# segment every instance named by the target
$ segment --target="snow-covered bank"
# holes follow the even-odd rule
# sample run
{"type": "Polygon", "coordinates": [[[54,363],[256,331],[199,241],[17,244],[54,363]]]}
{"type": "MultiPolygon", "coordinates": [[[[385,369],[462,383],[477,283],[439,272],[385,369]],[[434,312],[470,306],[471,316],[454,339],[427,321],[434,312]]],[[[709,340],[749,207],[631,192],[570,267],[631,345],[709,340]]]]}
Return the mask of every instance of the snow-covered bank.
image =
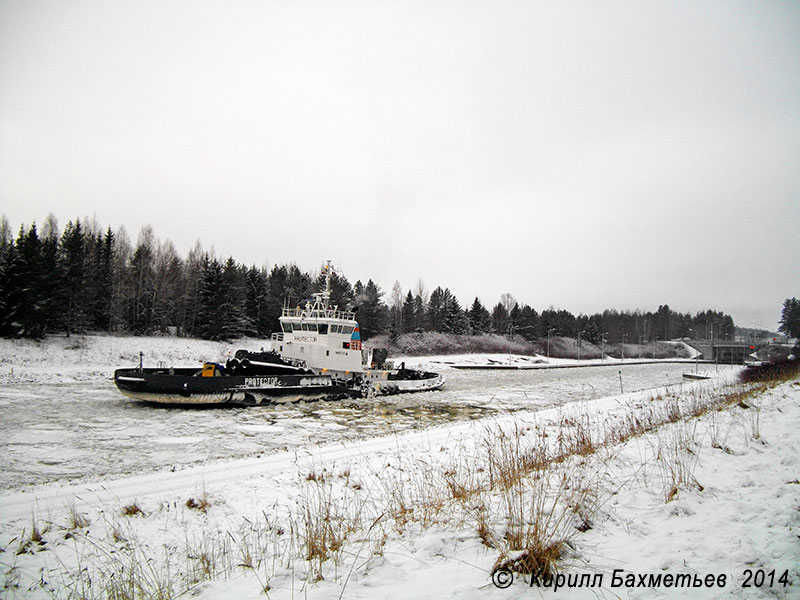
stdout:
{"type": "MultiPolygon", "coordinates": [[[[91,335],[73,335],[72,337],[50,336],[42,340],[0,338],[0,383],[57,383],[109,379],[116,368],[139,365],[141,351],[145,366],[155,366],[160,363],[172,366],[194,366],[206,361],[226,361],[240,348],[258,350],[268,345],[268,340],[247,338],[228,342],[218,342],[187,338],[166,337],[91,335]]],[[[657,359],[651,360],[631,357],[623,360],[609,357],[583,360],[551,358],[540,356],[507,354],[473,354],[391,357],[395,364],[405,362],[407,366],[417,366],[446,369],[454,365],[485,365],[531,367],[574,366],[606,366],[614,364],[637,364],[641,362],[671,362],[681,359],[657,359]]],[[[693,359],[682,359],[689,362],[693,359]]]]}
{"type": "Polygon", "coordinates": [[[203,598],[261,598],[266,586],[270,598],[530,597],[553,589],[529,589],[530,577],[511,572],[516,581],[507,590],[496,589],[490,576],[497,560],[508,550],[513,513],[536,514],[524,490],[544,480],[555,486],[542,488],[548,514],[563,515],[561,573],[576,576],[586,574],[600,587],[558,590],[562,597],[757,597],[761,595],[795,598],[799,589],[800,461],[796,450],[800,419],[800,384],[790,382],[698,417],[680,417],[698,404],[744,389],[721,382],[700,382],[672,392],[656,391],[575,403],[546,411],[526,412],[364,440],[314,446],[305,449],[77,486],[54,484],[0,496],[2,580],[8,597],[65,597],[82,587],[98,592],[108,589],[113,573],[123,584],[135,575],[148,585],[167,585],[175,595],[184,588],[203,598]],[[533,452],[543,442],[551,452],[567,446],[576,451],[547,468],[548,477],[524,479],[522,505],[506,506],[515,499],[487,482],[499,472],[497,462],[508,439],[533,452]],[[611,587],[615,568],[637,576],[659,575],[726,576],[726,586],[693,589],[611,587]],[[637,436],[613,438],[623,425],[650,422],[655,416],[667,416],[666,424],[637,436]],[[776,571],[772,587],[742,588],[747,570],[776,571]],[[786,570],[791,587],[776,581],[786,570]],[[566,480],[579,494],[558,486],[566,480]]]}
{"type": "Polygon", "coordinates": [[[460,354],[456,355],[443,355],[400,357],[394,360],[395,365],[403,362],[408,366],[417,368],[438,369],[512,369],[527,370],[540,369],[609,366],[623,366],[630,365],[668,363],[695,364],[695,359],[682,358],[653,359],[633,357],[621,359],[606,356],[602,358],[573,359],[565,358],[548,358],[538,355],[534,356],[507,354],[460,354]]]}
{"type": "Polygon", "coordinates": [[[215,342],[190,338],[93,335],[74,335],[68,338],[61,336],[50,336],[40,341],[28,339],[0,339],[0,382],[60,382],[83,381],[101,378],[111,378],[115,368],[139,365],[141,351],[145,366],[155,366],[160,362],[176,366],[183,365],[192,366],[208,360],[226,360],[240,347],[256,350],[265,344],[264,340],[246,339],[229,342],[215,342]]]}

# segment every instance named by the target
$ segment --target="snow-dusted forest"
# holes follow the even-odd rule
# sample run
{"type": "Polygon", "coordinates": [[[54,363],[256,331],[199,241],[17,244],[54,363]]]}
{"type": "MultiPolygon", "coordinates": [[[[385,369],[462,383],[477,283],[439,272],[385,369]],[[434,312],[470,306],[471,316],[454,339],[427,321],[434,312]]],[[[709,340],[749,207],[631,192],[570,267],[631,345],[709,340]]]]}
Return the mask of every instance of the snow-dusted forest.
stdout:
{"type": "MultiPolygon", "coordinates": [[[[124,228],[102,227],[90,220],[69,221],[61,231],[52,214],[42,224],[21,225],[16,235],[5,216],[0,221],[0,336],[37,338],[51,333],[102,332],[140,335],[170,333],[215,340],[249,336],[265,337],[277,329],[282,305],[297,305],[323,286],[319,272],[305,272],[296,265],[245,266],[232,257],[221,258],[204,249],[199,241],[185,257],[180,255],[171,241],[158,239],[150,227],[141,229],[134,244],[124,228]]],[[[650,312],[611,309],[592,315],[575,315],[565,309],[547,308],[540,311],[506,293],[493,305],[477,298],[463,305],[445,285],[428,289],[421,280],[407,291],[397,281],[388,293],[372,280],[351,282],[339,271],[332,279],[332,301],[340,306],[356,308],[364,339],[382,333],[394,339],[406,333],[430,332],[460,335],[495,334],[525,342],[560,336],[572,337],[590,344],[652,342],[680,337],[731,338],[736,331],[731,316],[710,309],[693,315],[674,312],[665,304],[650,312]]],[[[391,274],[381,273],[382,280],[391,280],[391,274]]]]}

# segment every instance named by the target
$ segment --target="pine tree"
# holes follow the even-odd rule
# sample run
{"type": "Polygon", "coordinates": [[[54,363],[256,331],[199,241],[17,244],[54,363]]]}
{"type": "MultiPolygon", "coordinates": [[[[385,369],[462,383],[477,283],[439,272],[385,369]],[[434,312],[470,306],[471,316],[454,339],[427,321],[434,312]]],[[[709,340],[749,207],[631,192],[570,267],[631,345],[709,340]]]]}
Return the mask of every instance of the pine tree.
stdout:
{"type": "Polygon", "coordinates": [[[286,274],[286,286],[283,297],[291,304],[298,305],[302,305],[306,300],[311,298],[312,291],[312,280],[310,276],[299,269],[294,263],[287,267],[286,274]]]}
{"type": "Polygon", "coordinates": [[[140,234],[140,240],[130,260],[128,271],[129,288],[128,305],[126,319],[128,328],[135,334],[140,335],[146,334],[152,322],[151,315],[155,290],[154,252],[152,230],[145,226],[140,234]]]}
{"type": "Polygon", "coordinates": [[[442,294],[443,311],[441,327],[441,331],[447,333],[461,334],[465,333],[468,326],[466,316],[462,310],[460,304],[457,299],[447,287],[442,294]]]}
{"type": "Polygon", "coordinates": [[[42,243],[38,235],[36,226],[34,223],[23,236],[22,229],[16,243],[23,272],[21,280],[21,298],[17,313],[17,318],[21,326],[21,335],[27,337],[42,338],[46,332],[46,308],[43,283],[47,276],[43,269],[42,250],[42,243]]]}
{"type": "Polygon", "coordinates": [[[80,221],[76,220],[75,224],[69,221],[61,237],[61,252],[65,299],[63,326],[68,337],[71,333],[83,330],[86,326],[86,297],[85,293],[86,283],[84,234],[80,221]]]}
{"type": "Polygon", "coordinates": [[[421,334],[424,330],[426,325],[425,320],[426,309],[425,308],[426,303],[422,295],[417,293],[414,297],[414,331],[421,334]]]}
{"type": "Polygon", "coordinates": [[[583,330],[582,339],[592,344],[598,344],[600,340],[600,332],[601,328],[599,324],[599,316],[592,316],[583,330]]]}
{"type": "Polygon", "coordinates": [[[491,315],[481,302],[477,296],[471,306],[468,312],[469,323],[472,333],[477,335],[489,333],[492,325],[492,319],[491,315]]]}
{"type": "Polygon", "coordinates": [[[417,322],[415,308],[415,302],[411,291],[408,291],[402,306],[401,313],[401,317],[402,329],[398,332],[401,334],[411,332],[415,330],[417,326],[417,322]]]}
{"type": "Polygon", "coordinates": [[[179,327],[182,334],[191,336],[196,335],[196,326],[200,303],[200,293],[201,281],[204,267],[208,261],[208,255],[203,250],[199,240],[189,253],[185,265],[181,309],[179,315],[179,327]]]}
{"type": "Polygon", "coordinates": [[[431,292],[426,311],[426,321],[427,329],[435,332],[439,332],[443,331],[444,318],[445,314],[445,295],[444,291],[441,287],[437,287],[431,292]]]}
{"type": "Polygon", "coordinates": [[[24,299],[23,295],[25,271],[23,262],[20,258],[15,242],[11,240],[5,244],[0,259],[0,333],[4,337],[18,337],[22,332],[22,326],[19,320],[20,312],[24,299]]]}
{"type": "Polygon", "coordinates": [[[792,338],[800,338],[800,302],[797,298],[793,297],[784,301],[779,328],[778,330],[783,333],[792,338]]]}
{"type": "Polygon", "coordinates": [[[669,306],[665,304],[658,307],[658,309],[654,316],[655,322],[655,334],[665,340],[672,339],[672,312],[669,306]]]}
{"type": "Polygon", "coordinates": [[[221,325],[222,339],[232,339],[245,335],[252,327],[252,322],[247,315],[246,306],[246,270],[235,262],[233,258],[229,257],[222,268],[221,279],[221,292],[222,298],[221,325]]]}
{"type": "Polygon", "coordinates": [[[508,311],[503,303],[498,303],[493,309],[491,314],[492,320],[492,328],[493,332],[499,335],[505,335],[508,329],[509,319],[508,311]]]}
{"type": "Polygon", "coordinates": [[[152,303],[149,312],[149,323],[147,329],[152,332],[165,332],[169,326],[177,327],[180,320],[182,293],[185,288],[184,275],[184,265],[171,242],[167,241],[158,244],[154,259],[152,303]]]}
{"type": "Polygon", "coordinates": [[[252,265],[246,272],[245,276],[246,290],[246,295],[245,305],[248,322],[252,325],[246,333],[255,336],[266,337],[270,331],[269,327],[268,314],[266,307],[269,289],[268,282],[268,274],[265,268],[259,269],[252,265]]]}
{"type": "Polygon", "coordinates": [[[224,302],[222,284],[222,267],[216,258],[210,259],[206,255],[198,288],[197,320],[195,330],[203,339],[218,340],[224,339],[223,326],[223,306],[224,302]]]}
{"type": "Polygon", "coordinates": [[[537,338],[538,326],[538,315],[534,308],[527,305],[523,305],[516,326],[516,331],[524,338],[529,341],[531,341],[537,338]]]}
{"type": "Polygon", "coordinates": [[[125,227],[120,227],[114,237],[113,243],[111,289],[109,324],[110,332],[131,331],[127,320],[128,309],[131,304],[132,288],[132,282],[129,273],[129,265],[132,254],[132,249],[125,227]]]}
{"type": "MultiPolygon", "coordinates": [[[[265,302],[264,309],[266,311],[265,320],[269,332],[280,331],[279,319],[284,306],[294,307],[301,306],[304,300],[311,297],[312,281],[310,276],[301,272],[296,265],[276,265],[270,272],[268,279],[268,295],[265,302]]],[[[343,308],[349,304],[348,297],[349,283],[343,278],[334,273],[332,277],[332,302],[343,308]]]]}
{"type": "Polygon", "coordinates": [[[577,321],[575,316],[567,310],[560,309],[556,311],[552,306],[542,312],[538,319],[539,335],[540,338],[546,338],[549,330],[553,330],[551,335],[570,336],[575,336],[580,329],[577,328],[577,321]]]}
{"type": "Polygon", "coordinates": [[[98,270],[97,275],[99,288],[101,293],[95,308],[95,321],[98,327],[106,331],[111,331],[112,315],[112,304],[114,285],[114,275],[115,237],[110,226],[100,241],[98,270]]]}
{"type": "Polygon", "coordinates": [[[521,313],[521,309],[518,304],[515,302],[509,313],[509,324],[508,328],[510,337],[516,334],[519,325],[521,313]]]}
{"type": "Polygon", "coordinates": [[[357,315],[362,341],[386,330],[389,322],[389,311],[382,299],[383,293],[377,285],[370,279],[364,287],[359,280],[353,287],[357,305],[357,315]]]}
{"type": "Polygon", "coordinates": [[[275,265],[272,269],[267,280],[268,288],[268,294],[266,299],[264,308],[267,325],[269,332],[280,331],[279,317],[281,316],[284,301],[288,275],[286,266],[281,266],[275,265]]]}
{"type": "Polygon", "coordinates": [[[98,232],[95,236],[84,235],[84,273],[85,284],[83,292],[83,304],[87,327],[94,329],[106,331],[110,330],[113,293],[113,285],[114,235],[109,227],[104,234],[98,232]]]}

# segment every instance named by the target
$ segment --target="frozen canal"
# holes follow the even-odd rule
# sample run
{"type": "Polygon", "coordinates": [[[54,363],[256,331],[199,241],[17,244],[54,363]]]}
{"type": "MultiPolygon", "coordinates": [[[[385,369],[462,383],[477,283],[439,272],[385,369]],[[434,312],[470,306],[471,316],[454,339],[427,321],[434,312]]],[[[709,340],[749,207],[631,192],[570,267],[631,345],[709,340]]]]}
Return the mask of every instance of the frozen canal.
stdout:
{"type": "Polygon", "coordinates": [[[436,392],[402,395],[372,400],[342,401],[244,408],[192,409],[154,407],[133,402],[120,394],[109,378],[77,383],[21,383],[4,385],[0,391],[0,431],[5,447],[0,460],[0,490],[65,479],[90,479],[111,474],[127,474],[219,459],[251,455],[312,444],[364,438],[414,428],[560,404],[577,400],[620,394],[620,370],[625,393],[680,382],[687,365],[662,363],[646,365],[606,366],[564,369],[513,371],[467,371],[441,369],[448,379],[444,389],[436,392]]]}

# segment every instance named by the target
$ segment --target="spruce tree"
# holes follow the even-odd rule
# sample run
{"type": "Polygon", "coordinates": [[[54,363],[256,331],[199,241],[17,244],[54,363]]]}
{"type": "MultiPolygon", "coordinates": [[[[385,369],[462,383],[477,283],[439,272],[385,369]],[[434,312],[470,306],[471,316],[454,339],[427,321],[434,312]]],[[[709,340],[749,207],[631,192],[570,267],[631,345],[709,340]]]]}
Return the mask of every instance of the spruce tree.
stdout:
{"type": "Polygon", "coordinates": [[[445,310],[445,295],[444,291],[441,287],[437,287],[431,292],[426,311],[426,323],[429,330],[440,333],[443,329],[445,310]]]}
{"type": "Polygon", "coordinates": [[[470,328],[473,334],[477,335],[489,333],[492,323],[492,319],[490,313],[482,304],[478,297],[476,297],[471,306],[468,313],[470,328]]]}
{"type": "Polygon", "coordinates": [[[457,299],[448,288],[445,288],[442,295],[443,312],[442,316],[441,331],[447,333],[461,334],[465,333],[467,326],[466,317],[457,299]]]}
{"type": "Polygon", "coordinates": [[[779,329],[779,331],[792,338],[800,338],[800,300],[794,297],[784,300],[779,329]]]}
{"type": "Polygon", "coordinates": [[[69,221],[61,237],[61,252],[65,299],[63,326],[67,336],[74,332],[83,330],[86,325],[86,315],[85,290],[86,284],[84,235],[82,225],[78,219],[74,224],[69,221]]]}
{"type": "Polygon", "coordinates": [[[398,332],[401,334],[415,331],[417,324],[414,298],[410,290],[405,297],[401,311],[402,315],[401,319],[402,325],[402,329],[398,332]]]}
{"type": "Polygon", "coordinates": [[[197,320],[195,330],[203,339],[220,340],[224,338],[223,321],[224,290],[222,286],[222,267],[216,258],[209,259],[206,255],[198,288],[197,320]]]}
{"type": "Polygon", "coordinates": [[[24,300],[23,290],[24,286],[25,271],[23,262],[20,258],[16,245],[13,240],[5,244],[0,261],[0,333],[4,337],[19,337],[22,332],[22,326],[19,320],[21,307],[24,300]]]}
{"type": "Polygon", "coordinates": [[[140,335],[146,334],[151,323],[151,315],[154,293],[154,252],[152,234],[150,228],[143,228],[140,240],[130,260],[130,264],[127,270],[129,285],[128,306],[126,319],[129,330],[135,334],[140,335]]]}
{"type": "Polygon", "coordinates": [[[357,307],[357,320],[358,320],[362,339],[365,340],[373,336],[386,330],[389,322],[389,311],[382,299],[383,293],[377,285],[370,279],[364,287],[359,280],[355,285],[354,290],[357,307]]]}
{"type": "Polygon", "coordinates": [[[42,250],[42,243],[38,235],[36,226],[34,223],[24,235],[21,230],[17,243],[19,258],[23,271],[21,281],[21,295],[17,318],[21,326],[21,335],[27,337],[42,338],[46,331],[46,299],[44,295],[43,283],[47,276],[43,269],[42,250]]]}
{"type": "Polygon", "coordinates": [[[491,314],[492,322],[492,328],[493,332],[499,335],[504,335],[507,333],[509,321],[509,315],[508,311],[503,303],[498,303],[493,309],[491,314]]]}
{"type": "Polygon", "coordinates": [[[266,309],[269,288],[268,283],[268,274],[264,268],[259,269],[252,265],[246,272],[245,276],[246,288],[246,295],[245,305],[248,321],[251,325],[247,332],[248,335],[265,337],[270,333],[268,317],[268,312],[266,309]]]}
{"type": "Polygon", "coordinates": [[[222,339],[232,339],[243,336],[252,328],[252,323],[247,314],[246,307],[246,272],[244,268],[237,264],[233,258],[229,257],[222,268],[219,294],[221,301],[220,327],[222,339]]]}

